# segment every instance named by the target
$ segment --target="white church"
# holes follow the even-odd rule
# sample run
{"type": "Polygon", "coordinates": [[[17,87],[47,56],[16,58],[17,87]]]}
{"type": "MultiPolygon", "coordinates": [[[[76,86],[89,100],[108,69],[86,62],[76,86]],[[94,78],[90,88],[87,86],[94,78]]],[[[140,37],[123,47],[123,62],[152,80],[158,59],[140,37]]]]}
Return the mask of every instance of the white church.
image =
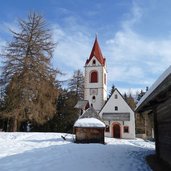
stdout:
{"type": "Polygon", "coordinates": [[[107,75],[106,60],[102,54],[98,41],[96,37],[91,53],[85,64],[85,71],[84,92],[84,102],[88,102],[90,106],[94,106],[93,107],[97,112],[101,118],[102,120],[106,125],[105,136],[109,137],[120,138],[135,138],[135,123],[134,112],[129,106],[121,94],[118,89],[115,89],[112,95],[108,100],[107,97],[107,75]]]}

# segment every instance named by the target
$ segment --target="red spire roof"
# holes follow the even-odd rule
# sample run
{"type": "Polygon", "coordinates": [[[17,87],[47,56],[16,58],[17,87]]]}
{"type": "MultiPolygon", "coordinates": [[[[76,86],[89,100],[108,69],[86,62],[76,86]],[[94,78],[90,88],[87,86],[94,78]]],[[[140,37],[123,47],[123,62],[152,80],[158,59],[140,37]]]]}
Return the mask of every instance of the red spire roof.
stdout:
{"type": "Polygon", "coordinates": [[[96,36],[94,44],[90,55],[89,59],[87,59],[86,64],[88,64],[93,57],[94,55],[98,61],[103,65],[105,65],[105,59],[102,54],[99,44],[97,38],[97,36],[96,36]]]}

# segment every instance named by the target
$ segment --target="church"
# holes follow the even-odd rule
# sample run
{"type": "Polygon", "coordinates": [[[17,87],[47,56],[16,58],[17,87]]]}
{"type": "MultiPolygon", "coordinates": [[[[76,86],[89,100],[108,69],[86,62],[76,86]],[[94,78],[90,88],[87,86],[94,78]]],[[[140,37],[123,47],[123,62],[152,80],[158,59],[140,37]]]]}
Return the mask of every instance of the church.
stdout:
{"type": "Polygon", "coordinates": [[[88,59],[86,60],[85,65],[85,69],[84,92],[84,102],[87,101],[89,105],[93,107],[99,115],[106,126],[105,132],[105,136],[109,137],[120,138],[135,138],[135,123],[134,112],[126,102],[121,94],[118,89],[115,89],[113,93],[109,99],[107,99],[107,69],[106,60],[104,56],[103,55],[96,36],[94,44],[92,50],[88,59]]]}

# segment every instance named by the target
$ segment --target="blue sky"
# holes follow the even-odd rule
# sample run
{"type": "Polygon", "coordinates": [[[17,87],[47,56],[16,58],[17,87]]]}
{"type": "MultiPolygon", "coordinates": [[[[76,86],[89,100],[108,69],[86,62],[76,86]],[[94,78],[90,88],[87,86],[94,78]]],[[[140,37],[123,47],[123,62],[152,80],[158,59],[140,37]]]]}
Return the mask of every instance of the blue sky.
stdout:
{"type": "Polygon", "coordinates": [[[54,41],[58,43],[54,53],[53,65],[66,74],[66,76],[60,79],[70,78],[75,70],[80,69],[84,72],[84,65],[86,60],[89,56],[93,45],[96,32],[98,35],[98,39],[103,54],[106,58],[107,62],[108,78],[108,89],[110,89],[113,83],[121,92],[135,91],[143,89],[144,91],[146,86],[151,86],[154,82],[171,63],[171,0],[165,0],[161,1],[157,0],[75,0],[8,0],[3,1],[1,0],[0,13],[0,48],[12,38],[8,28],[18,31],[17,23],[18,19],[26,19],[29,11],[36,11],[44,16],[50,28],[52,29],[54,41]]]}

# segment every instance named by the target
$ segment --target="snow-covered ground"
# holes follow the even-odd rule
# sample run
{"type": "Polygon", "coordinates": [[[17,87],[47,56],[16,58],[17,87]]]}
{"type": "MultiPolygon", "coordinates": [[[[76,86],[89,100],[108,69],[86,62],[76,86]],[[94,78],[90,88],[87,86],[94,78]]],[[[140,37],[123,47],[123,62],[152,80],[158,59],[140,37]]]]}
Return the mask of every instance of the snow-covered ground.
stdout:
{"type": "Polygon", "coordinates": [[[154,153],[154,143],[145,141],[141,139],[132,140],[128,140],[107,138],[105,139],[106,145],[98,144],[77,144],[73,143],[73,135],[68,135],[65,142],[60,136],[66,134],[54,133],[5,133],[1,132],[0,135],[0,171],[149,171],[150,169],[146,163],[144,157],[149,154],[154,153]]]}

